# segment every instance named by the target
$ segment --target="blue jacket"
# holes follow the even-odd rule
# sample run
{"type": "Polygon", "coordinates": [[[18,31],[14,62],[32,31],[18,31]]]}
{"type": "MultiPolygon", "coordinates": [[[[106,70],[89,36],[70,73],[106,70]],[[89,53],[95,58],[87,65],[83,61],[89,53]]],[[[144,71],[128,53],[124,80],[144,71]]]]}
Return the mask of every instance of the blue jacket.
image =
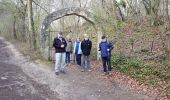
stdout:
{"type": "MultiPolygon", "coordinates": [[[[81,46],[81,42],[79,43],[78,54],[82,54],[81,46]]],[[[74,49],[73,52],[75,55],[76,51],[77,40],[74,45],[74,49]]]]}
{"type": "Polygon", "coordinates": [[[101,42],[99,45],[99,51],[101,51],[101,57],[111,57],[111,52],[113,48],[113,44],[110,42],[106,42],[108,41],[104,42],[101,42]],[[108,50],[109,48],[109,52],[108,50]]]}
{"type": "Polygon", "coordinates": [[[108,56],[111,57],[113,48],[114,48],[114,45],[110,42],[108,42],[108,47],[109,49],[108,56]]]}

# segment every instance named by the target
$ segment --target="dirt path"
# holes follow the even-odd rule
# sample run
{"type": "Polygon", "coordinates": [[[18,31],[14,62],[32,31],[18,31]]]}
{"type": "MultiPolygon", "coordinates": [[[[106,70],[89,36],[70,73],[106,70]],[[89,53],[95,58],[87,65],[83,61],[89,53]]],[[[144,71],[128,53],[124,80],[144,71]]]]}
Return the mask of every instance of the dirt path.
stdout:
{"type": "MultiPolygon", "coordinates": [[[[8,42],[3,43],[4,41],[1,37],[0,39],[0,63],[0,70],[6,68],[11,67],[8,69],[16,69],[14,70],[3,70],[3,72],[7,73],[11,71],[15,73],[16,73],[14,79],[17,79],[21,84],[20,80],[25,82],[21,83],[28,88],[23,88],[19,86],[19,89],[15,89],[18,91],[12,91],[14,94],[18,93],[19,90],[22,95],[25,95],[25,98],[20,100],[42,100],[45,98],[45,100],[55,100],[59,99],[64,100],[151,100],[153,99],[145,95],[139,94],[135,91],[129,91],[129,89],[120,87],[116,82],[113,82],[107,81],[103,78],[101,78],[100,67],[97,71],[87,72],[82,73],[77,67],[76,65],[72,65],[67,67],[67,72],[64,76],[64,74],[57,76],[54,73],[53,69],[53,65],[49,66],[43,65],[39,63],[35,63],[31,61],[25,57],[15,49],[13,45],[8,42]],[[36,99],[36,96],[38,96],[41,99],[36,99]],[[35,95],[30,99],[30,95],[35,95]],[[2,55],[5,53],[6,51],[6,55],[2,55]],[[27,91],[27,89],[31,91],[31,92],[27,91]],[[1,45],[5,45],[6,46],[1,46],[1,45]],[[21,79],[17,78],[20,77],[21,79]],[[4,57],[7,56],[9,57],[4,57]]],[[[0,98],[1,98],[5,95],[6,95],[11,92],[5,92],[6,94],[2,94],[2,92],[7,90],[7,88],[4,88],[4,90],[1,90],[2,82],[3,82],[2,78],[3,74],[1,70],[0,77],[1,75],[0,84],[0,98]]],[[[5,100],[18,100],[20,99],[2,99],[5,100]]],[[[11,98],[13,97],[17,97],[18,95],[11,95],[11,98]]],[[[13,80],[13,79],[9,79],[9,81],[13,80]]],[[[16,87],[13,88],[17,88],[17,85],[16,87]]],[[[13,76],[15,75],[10,75],[13,76]]]]}
{"type": "Polygon", "coordinates": [[[16,64],[10,61],[15,58],[12,53],[8,47],[10,45],[5,44],[4,41],[3,42],[1,38],[0,41],[0,100],[59,100],[57,92],[52,91],[46,84],[42,84],[34,80],[35,79],[30,77],[22,71],[21,67],[16,64]]]}

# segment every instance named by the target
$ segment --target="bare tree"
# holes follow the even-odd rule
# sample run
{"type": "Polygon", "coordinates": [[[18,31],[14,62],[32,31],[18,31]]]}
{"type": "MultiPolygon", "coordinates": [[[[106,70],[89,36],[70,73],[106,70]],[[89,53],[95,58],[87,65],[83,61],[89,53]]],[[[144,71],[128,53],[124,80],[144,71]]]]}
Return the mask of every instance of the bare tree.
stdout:
{"type": "Polygon", "coordinates": [[[33,14],[32,1],[33,0],[29,0],[27,1],[28,7],[28,13],[29,27],[30,39],[31,37],[30,41],[31,39],[30,43],[32,44],[32,47],[35,51],[37,49],[36,38],[35,28],[34,25],[33,14]]]}

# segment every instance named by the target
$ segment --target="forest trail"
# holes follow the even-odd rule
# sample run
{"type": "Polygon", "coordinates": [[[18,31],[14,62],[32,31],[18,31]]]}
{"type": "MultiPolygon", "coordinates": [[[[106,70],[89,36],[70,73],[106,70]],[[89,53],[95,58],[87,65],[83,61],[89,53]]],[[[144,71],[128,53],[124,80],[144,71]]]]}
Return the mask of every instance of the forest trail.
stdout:
{"type": "MultiPolygon", "coordinates": [[[[100,68],[99,69],[94,71],[94,69],[90,72],[80,72],[80,71],[76,65],[72,64],[71,66],[67,66],[66,69],[67,69],[66,74],[61,74],[58,76],[54,75],[53,65],[49,66],[41,64],[40,63],[31,61],[30,59],[25,57],[19,52],[16,49],[12,44],[6,41],[2,38],[0,38],[0,78],[0,99],[7,100],[55,100],[59,99],[64,100],[150,100],[154,99],[145,95],[139,94],[135,91],[133,89],[133,91],[127,88],[124,88],[117,83],[113,81],[113,82],[106,80],[105,79],[101,74],[100,68]],[[2,87],[4,84],[7,85],[7,83],[12,84],[14,84],[10,86],[10,85],[6,87],[2,87]],[[8,74],[5,78],[4,73],[11,73],[11,72],[15,74],[8,74]],[[6,83],[3,81],[6,80],[6,83]]],[[[100,67],[100,64],[97,64],[92,62],[92,66],[98,66],[100,67]]]]}

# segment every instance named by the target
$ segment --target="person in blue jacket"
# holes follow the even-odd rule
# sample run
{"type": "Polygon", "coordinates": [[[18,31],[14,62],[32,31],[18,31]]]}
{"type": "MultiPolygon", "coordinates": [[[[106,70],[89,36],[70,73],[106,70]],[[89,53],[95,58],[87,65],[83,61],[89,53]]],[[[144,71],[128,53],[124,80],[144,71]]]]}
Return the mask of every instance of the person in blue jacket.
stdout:
{"type": "Polygon", "coordinates": [[[102,40],[100,44],[99,45],[99,51],[101,51],[101,55],[103,66],[104,74],[110,73],[109,72],[107,72],[112,70],[111,65],[111,52],[113,48],[113,47],[112,43],[107,41],[107,38],[104,34],[102,37],[102,40]]]}
{"type": "Polygon", "coordinates": [[[77,37],[76,41],[75,41],[73,53],[75,54],[76,61],[77,65],[81,66],[81,57],[82,53],[81,46],[81,42],[80,37],[77,37]]]}

